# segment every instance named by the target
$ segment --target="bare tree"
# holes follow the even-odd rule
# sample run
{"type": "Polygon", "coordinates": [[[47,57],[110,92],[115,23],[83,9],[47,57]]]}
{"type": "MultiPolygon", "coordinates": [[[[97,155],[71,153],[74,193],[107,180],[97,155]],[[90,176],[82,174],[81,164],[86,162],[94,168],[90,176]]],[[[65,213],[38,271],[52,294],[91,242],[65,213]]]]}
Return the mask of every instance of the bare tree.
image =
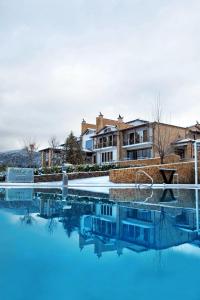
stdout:
{"type": "Polygon", "coordinates": [[[37,143],[33,140],[29,139],[30,140],[24,140],[24,150],[26,151],[28,158],[28,166],[30,167],[34,167],[34,159],[35,153],[38,149],[37,143]]]}
{"type": "Polygon", "coordinates": [[[159,96],[155,104],[154,113],[154,147],[157,152],[158,152],[160,159],[161,164],[165,163],[164,162],[164,158],[172,152],[172,148],[171,144],[173,140],[173,138],[171,126],[162,122],[163,117],[163,113],[162,106],[160,101],[160,97],[159,96]]]}
{"type": "Polygon", "coordinates": [[[58,141],[56,136],[51,136],[49,140],[49,145],[52,151],[52,165],[55,166],[55,165],[60,163],[60,158],[59,160],[56,152],[58,152],[55,150],[58,150],[59,142],[60,141],[58,141]]]}
{"type": "Polygon", "coordinates": [[[58,222],[55,218],[51,217],[48,221],[48,226],[47,224],[48,228],[48,232],[51,234],[53,234],[56,228],[57,228],[57,223],[58,225],[57,221],[58,222]]]}
{"type": "Polygon", "coordinates": [[[29,225],[34,225],[32,224],[36,221],[34,217],[31,215],[30,210],[28,207],[27,210],[24,216],[20,217],[20,220],[22,224],[29,225]]]}
{"type": "Polygon", "coordinates": [[[54,149],[58,147],[59,145],[59,143],[56,136],[51,136],[49,140],[49,146],[54,149]]]}

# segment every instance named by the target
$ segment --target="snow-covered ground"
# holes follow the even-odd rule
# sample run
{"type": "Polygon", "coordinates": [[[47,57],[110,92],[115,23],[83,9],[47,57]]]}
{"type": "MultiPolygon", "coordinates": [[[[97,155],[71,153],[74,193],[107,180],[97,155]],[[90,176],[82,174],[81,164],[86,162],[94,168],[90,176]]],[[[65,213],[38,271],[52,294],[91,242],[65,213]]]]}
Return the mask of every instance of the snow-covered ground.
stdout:
{"type": "MultiPolygon", "coordinates": [[[[118,184],[110,182],[108,176],[103,176],[101,177],[96,177],[83,179],[69,180],[68,183],[68,188],[71,188],[84,190],[98,192],[109,193],[109,189],[112,188],[136,188],[135,184],[118,184]]],[[[49,182],[30,184],[22,184],[24,183],[18,184],[4,183],[0,183],[0,188],[7,187],[27,187],[34,188],[38,187],[43,188],[60,188],[63,186],[61,181],[57,182],[49,182]]],[[[196,186],[191,184],[177,184],[173,185],[173,184],[168,185],[164,184],[155,184],[154,183],[153,188],[169,188],[188,189],[192,189],[196,188],[200,189],[200,185],[196,186]]],[[[141,186],[145,188],[145,185],[141,186]]],[[[146,187],[148,187],[147,184],[146,187]]]]}

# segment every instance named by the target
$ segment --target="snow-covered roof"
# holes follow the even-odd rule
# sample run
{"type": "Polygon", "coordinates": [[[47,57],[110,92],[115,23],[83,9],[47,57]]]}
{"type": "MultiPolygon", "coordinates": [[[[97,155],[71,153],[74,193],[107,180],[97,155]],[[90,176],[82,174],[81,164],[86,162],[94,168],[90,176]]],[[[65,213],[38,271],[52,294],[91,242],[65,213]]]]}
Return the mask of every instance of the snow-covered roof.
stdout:
{"type": "MultiPolygon", "coordinates": [[[[40,149],[39,152],[51,150],[63,150],[63,148],[60,144],[60,146],[54,147],[48,147],[40,149]]],[[[63,145],[64,147],[64,144],[63,145]]]]}
{"type": "Polygon", "coordinates": [[[186,144],[190,142],[193,142],[195,140],[188,138],[184,139],[181,139],[176,141],[174,144],[186,144]]]}
{"type": "Polygon", "coordinates": [[[89,149],[84,148],[83,150],[82,148],[82,151],[88,153],[92,153],[93,151],[89,149]]]}

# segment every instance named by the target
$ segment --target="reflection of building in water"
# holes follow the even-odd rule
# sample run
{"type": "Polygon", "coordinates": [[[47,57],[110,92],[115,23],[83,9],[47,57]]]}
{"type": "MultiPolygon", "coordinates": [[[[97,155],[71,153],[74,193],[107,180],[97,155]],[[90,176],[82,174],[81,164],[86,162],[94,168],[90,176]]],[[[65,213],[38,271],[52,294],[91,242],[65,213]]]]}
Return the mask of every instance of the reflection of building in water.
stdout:
{"type": "Polygon", "coordinates": [[[24,214],[28,211],[30,213],[37,212],[38,210],[38,204],[39,206],[38,200],[35,196],[34,194],[34,190],[31,188],[4,188],[0,189],[0,207],[9,209],[14,210],[16,214],[24,214]]]}
{"type": "Polygon", "coordinates": [[[6,198],[5,196],[6,201],[33,201],[33,189],[29,188],[13,188],[9,189],[6,189],[6,198]]]}
{"type": "Polygon", "coordinates": [[[62,190],[52,189],[32,190],[32,201],[25,201],[25,199],[30,199],[29,192],[17,190],[17,196],[22,195],[21,200],[13,201],[5,201],[7,200],[16,198],[15,191],[12,192],[9,199],[7,197],[8,193],[4,189],[0,189],[0,206],[12,208],[17,207],[23,213],[29,206],[28,212],[39,212],[39,216],[49,220],[49,229],[52,233],[54,226],[53,219],[58,225],[58,221],[62,222],[64,229],[69,237],[73,231],[79,232],[79,245],[81,249],[89,245],[94,248],[94,253],[99,257],[105,252],[115,251],[119,255],[123,253],[123,248],[138,252],[145,251],[149,249],[163,249],[193,241],[198,240],[195,198],[193,192],[185,192],[185,199],[180,191],[179,197],[176,201],[160,202],[163,190],[154,191],[154,194],[149,196],[149,192],[145,191],[145,195],[140,194],[137,201],[127,201],[136,194],[136,190],[126,190],[124,198],[120,201],[123,195],[122,190],[112,192],[113,198],[119,198],[114,201],[109,200],[107,195],[89,192],[70,190],[62,192],[62,190]],[[149,200],[146,202],[142,202],[142,197],[149,200]]]}
{"type": "MultiPolygon", "coordinates": [[[[67,198],[63,200],[62,195],[55,194],[57,198],[51,193],[40,193],[40,217],[49,218],[59,217],[68,236],[74,231],[79,231],[79,245],[81,249],[89,245],[93,245],[95,254],[100,257],[104,251],[116,251],[118,255],[122,254],[124,248],[138,252],[145,251],[149,249],[163,249],[189,242],[197,238],[195,208],[180,207],[172,202],[172,206],[160,204],[152,197],[152,203],[124,202],[114,202],[106,200],[102,201],[102,199],[88,195],[80,195],[68,193],[67,198]]],[[[162,191],[159,191],[159,195],[162,196],[162,191]]]]}
{"type": "Polygon", "coordinates": [[[48,218],[60,217],[62,206],[61,201],[62,203],[62,198],[60,194],[57,194],[45,192],[39,192],[41,193],[37,193],[37,196],[40,200],[40,204],[39,208],[40,212],[39,212],[41,217],[49,219],[48,218]]]}
{"type": "Polygon", "coordinates": [[[80,231],[81,235],[80,240],[80,247],[82,248],[86,245],[94,243],[94,251],[99,257],[105,251],[111,251],[116,250],[118,254],[122,253],[123,248],[127,248],[138,252],[150,249],[163,249],[188,242],[190,242],[196,238],[195,225],[196,223],[195,212],[191,210],[178,210],[173,213],[164,209],[160,211],[141,208],[128,207],[115,204],[104,204],[98,203],[95,207],[95,215],[90,215],[82,216],[80,225],[81,225],[80,231]]]}

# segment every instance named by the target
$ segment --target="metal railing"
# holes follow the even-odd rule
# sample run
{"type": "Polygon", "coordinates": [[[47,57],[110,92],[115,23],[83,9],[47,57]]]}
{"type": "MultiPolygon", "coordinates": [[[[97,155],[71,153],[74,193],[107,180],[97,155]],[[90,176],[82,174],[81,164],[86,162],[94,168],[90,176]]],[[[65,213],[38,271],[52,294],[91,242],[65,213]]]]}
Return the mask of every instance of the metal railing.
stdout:
{"type": "Polygon", "coordinates": [[[136,173],[135,186],[139,188],[142,186],[143,186],[147,187],[152,188],[153,184],[154,184],[153,179],[149,174],[142,170],[138,170],[136,173]],[[148,184],[141,183],[138,183],[139,174],[140,175],[144,175],[148,177],[151,181],[151,182],[150,184],[146,183],[148,184]]]}
{"type": "MultiPolygon", "coordinates": [[[[136,191],[137,202],[140,202],[145,203],[152,199],[154,194],[154,193],[153,189],[149,189],[150,193],[149,195],[145,197],[144,196],[143,194],[141,197],[141,189],[138,188],[136,191]],[[144,199],[142,198],[144,197],[144,199]]],[[[134,205],[134,202],[133,203],[134,205]]]]}
{"type": "Polygon", "coordinates": [[[123,141],[123,145],[125,146],[138,144],[143,143],[152,143],[152,139],[153,141],[152,137],[147,137],[149,138],[141,138],[137,140],[138,139],[133,140],[135,139],[126,139],[123,141]]]}
{"type": "Polygon", "coordinates": [[[94,145],[94,149],[97,149],[109,147],[117,146],[117,143],[115,142],[104,142],[100,143],[96,143],[98,144],[94,145]]]}

